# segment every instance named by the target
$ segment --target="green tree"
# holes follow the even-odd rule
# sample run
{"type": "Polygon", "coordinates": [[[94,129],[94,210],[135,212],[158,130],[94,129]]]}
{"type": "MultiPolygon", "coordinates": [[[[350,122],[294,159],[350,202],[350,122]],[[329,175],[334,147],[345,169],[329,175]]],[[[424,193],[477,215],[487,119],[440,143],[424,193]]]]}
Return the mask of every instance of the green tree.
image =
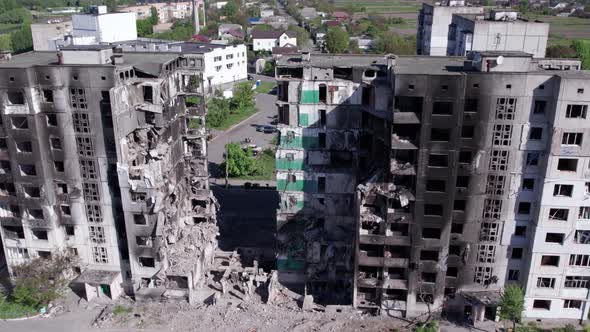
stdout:
{"type": "Polygon", "coordinates": [[[415,36],[405,38],[394,32],[389,31],[379,34],[375,39],[373,43],[372,48],[375,53],[391,53],[401,55],[411,55],[415,54],[416,44],[415,36]]]}
{"type": "Polygon", "coordinates": [[[11,41],[12,48],[15,53],[20,53],[32,50],[33,45],[32,38],[32,34],[31,30],[30,25],[24,25],[21,29],[12,33],[10,37],[11,41]]]}
{"type": "Polygon", "coordinates": [[[331,27],[326,35],[326,44],[327,50],[331,53],[343,53],[347,49],[349,42],[349,36],[347,32],[342,29],[338,27],[331,27]]]}
{"type": "Polygon", "coordinates": [[[229,177],[236,177],[245,176],[251,174],[253,170],[254,166],[254,161],[252,151],[249,149],[243,150],[239,144],[234,143],[230,143],[226,145],[226,160],[229,177]]]}
{"type": "Polygon", "coordinates": [[[11,36],[6,34],[4,35],[0,35],[0,50],[4,51],[8,50],[12,50],[11,41],[11,36]]]}
{"type": "Polygon", "coordinates": [[[270,60],[265,62],[265,65],[263,69],[262,74],[268,76],[275,76],[275,62],[272,60],[270,60]]]}
{"type": "Polygon", "coordinates": [[[524,14],[528,12],[529,10],[529,1],[527,0],[521,0],[519,3],[518,8],[519,12],[524,14]]]}
{"type": "Polygon", "coordinates": [[[524,293],[521,287],[516,285],[508,285],[505,289],[501,297],[499,305],[500,309],[499,312],[499,316],[501,319],[511,321],[513,325],[513,330],[517,329],[515,325],[521,321],[522,313],[524,310],[524,293]]]}
{"type": "Polygon", "coordinates": [[[297,40],[297,46],[300,48],[304,48],[307,44],[307,42],[309,38],[309,32],[305,29],[296,25],[289,25],[288,30],[294,32],[295,32],[297,40]]]}
{"type": "Polygon", "coordinates": [[[231,98],[230,103],[232,108],[240,110],[244,110],[255,106],[255,102],[254,98],[255,94],[254,90],[252,88],[252,83],[247,82],[243,82],[236,85],[233,90],[233,98],[231,98]]]}
{"type": "Polygon", "coordinates": [[[235,16],[239,11],[240,7],[239,3],[234,0],[231,0],[227,2],[227,3],[221,10],[222,15],[224,16],[231,17],[235,16]]]}
{"type": "Polygon", "coordinates": [[[360,48],[359,47],[358,40],[354,39],[353,39],[349,41],[349,44],[348,49],[350,53],[355,54],[360,54],[361,52],[360,48]]]}
{"type": "Polygon", "coordinates": [[[147,37],[153,34],[153,24],[152,24],[150,19],[144,19],[140,20],[136,20],[136,24],[137,32],[139,37],[147,37]]]}
{"type": "Polygon", "coordinates": [[[158,24],[159,20],[159,18],[158,13],[156,8],[152,6],[150,9],[150,17],[149,19],[151,24],[154,25],[158,24]]]}
{"type": "Polygon", "coordinates": [[[415,332],[437,332],[438,330],[438,322],[436,321],[430,321],[426,323],[418,326],[415,330],[415,332]]]}
{"type": "Polygon", "coordinates": [[[573,40],[571,46],[576,52],[577,56],[581,60],[582,64],[582,69],[586,70],[590,70],[590,42],[583,40],[573,40]]]}
{"type": "Polygon", "coordinates": [[[105,0],[105,5],[107,6],[108,12],[115,12],[117,8],[117,0],[105,0]]]}

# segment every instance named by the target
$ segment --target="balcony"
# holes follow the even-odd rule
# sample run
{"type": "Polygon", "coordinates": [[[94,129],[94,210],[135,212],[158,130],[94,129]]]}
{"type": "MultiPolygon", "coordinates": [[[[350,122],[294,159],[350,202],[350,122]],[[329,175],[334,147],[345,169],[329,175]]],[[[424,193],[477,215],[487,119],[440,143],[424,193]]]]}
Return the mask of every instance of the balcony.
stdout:
{"type": "Polygon", "coordinates": [[[410,223],[413,221],[413,217],[411,212],[410,212],[405,209],[400,209],[388,208],[388,212],[387,219],[389,222],[404,223],[410,223]]]}
{"type": "Polygon", "coordinates": [[[393,114],[393,123],[396,124],[418,124],[420,123],[420,119],[417,113],[415,112],[404,112],[397,110],[395,110],[393,114]]]}
{"type": "Polygon", "coordinates": [[[388,289],[400,289],[407,290],[408,288],[408,284],[407,280],[401,279],[389,279],[389,278],[384,280],[383,284],[383,288],[388,289]]]}
{"type": "Polygon", "coordinates": [[[416,150],[418,149],[416,141],[412,141],[410,138],[406,137],[401,137],[394,133],[392,136],[392,143],[391,145],[392,149],[397,150],[416,150]]]}
{"type": "Polygon", "coordinates": [[[390,165],[390,170],[392,174],[397,175],[416,175],[416,169],[413,163],[407,162],[399,161],[395,159],[392,159],[390,165]]]}
{"type": "Polygon", "coordinates": [[[391,236],[381,235],[368,235],[360,235],[359,239],[359,243],[363,244],[382,245],[388,245],[399,246],[397,245],[406,246],[410,246],[410,240],[409,236],[395,235],[391,236]]]}

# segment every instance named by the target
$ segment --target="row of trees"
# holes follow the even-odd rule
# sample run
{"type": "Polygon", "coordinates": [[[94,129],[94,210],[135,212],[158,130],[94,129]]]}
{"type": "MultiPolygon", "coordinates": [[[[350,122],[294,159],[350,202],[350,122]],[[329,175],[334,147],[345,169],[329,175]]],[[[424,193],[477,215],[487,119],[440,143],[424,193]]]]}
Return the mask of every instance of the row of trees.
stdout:
{"type": "Polygon", "coordinates": [[[227,121],[230,116],[245,113],[250,111],[255,107],[254,94],[254,90],[252,90],[252,83],[246,82],[235,85],[233,93],[233,97],[228,99],[220,98],[213,98],[208,104],[208,111],[206,117],[206,122],[209,127],[216,128],[222,127],[227,121]]]}

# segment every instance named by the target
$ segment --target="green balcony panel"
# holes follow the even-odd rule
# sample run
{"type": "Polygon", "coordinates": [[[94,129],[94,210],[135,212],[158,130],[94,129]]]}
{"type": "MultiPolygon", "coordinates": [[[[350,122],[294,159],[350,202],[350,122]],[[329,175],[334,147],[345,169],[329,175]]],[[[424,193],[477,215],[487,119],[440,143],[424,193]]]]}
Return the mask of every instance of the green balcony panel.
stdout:
{"type": "Polygon", "coordinates": [[[289,182],[288,183],[286,179],[278,179],[277,182],[277,190],[282,191],[304,191],[305,186],[305,182],[302,180],[298,180],[294,182],[289,182]]]}
{"type": "Polygon", "coordinates": [[[283,158],[281,158],[276,160],[276,169],[281,170],[303,170],[304,166],[304,160],[290,160],[283,158]]]}
{"type": "Polygon", "coordinates": [[[305,266],[305,262],[303,261],[297,260],[290,258],[286,259],[278,259],[277,262],[277,266],[278,270],[304,270],[305,266]]]}
{"type": "Polygon", "coordinates": [[[281,135],[280,144],[281,148],[302,148],[303,146],[303,141],[301,136],[296,136],[290,139],[288,139],[286,133],[285,135],[281,135]]]}
{"type": "Polygon", "coordinates": [[[309,148],[315,148],[319,147],[319,138],[316,136],[303,136],[302,142],[302,146],[304,149],[309,148]]]}
{"type": "Polygon", "coordinates": [[[301,94],[301,103],[306,104],[310,104],[319,103],[319,90],[303,90],[301,94]]]}
{"type": "Polygon", "coordinates": [[[299,126],[305,126],[305,127],[309,125],[309,119],[308,121],[309,115],[306,113],[299,113],[299,126]]]}

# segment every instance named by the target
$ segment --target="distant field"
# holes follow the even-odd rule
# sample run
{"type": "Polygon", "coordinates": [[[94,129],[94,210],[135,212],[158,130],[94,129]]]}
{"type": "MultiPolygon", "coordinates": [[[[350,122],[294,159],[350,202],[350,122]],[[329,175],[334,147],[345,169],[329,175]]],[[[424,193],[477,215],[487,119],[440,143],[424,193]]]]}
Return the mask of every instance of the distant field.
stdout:
{"type": "Polygon", "coordinates": [[[575,39],[583,39],[590,40],[590,19],[586,19],[573,17],[540,16],[539,16],[534,18],[546,23],[550,23],[550,32],[551,40],[559,41],[560,38],[575,39]]]}
{"type": "Polygon", "coordinates": [[[384,14],[399,13],[417,13],[417,12],[421,6],[421,3],[416,1],[384,0],[334,0],[334,5],[344,7],[351,5],[356,5],[360,7],[365,7],[367,13],[380,13],[384,14]]]}

